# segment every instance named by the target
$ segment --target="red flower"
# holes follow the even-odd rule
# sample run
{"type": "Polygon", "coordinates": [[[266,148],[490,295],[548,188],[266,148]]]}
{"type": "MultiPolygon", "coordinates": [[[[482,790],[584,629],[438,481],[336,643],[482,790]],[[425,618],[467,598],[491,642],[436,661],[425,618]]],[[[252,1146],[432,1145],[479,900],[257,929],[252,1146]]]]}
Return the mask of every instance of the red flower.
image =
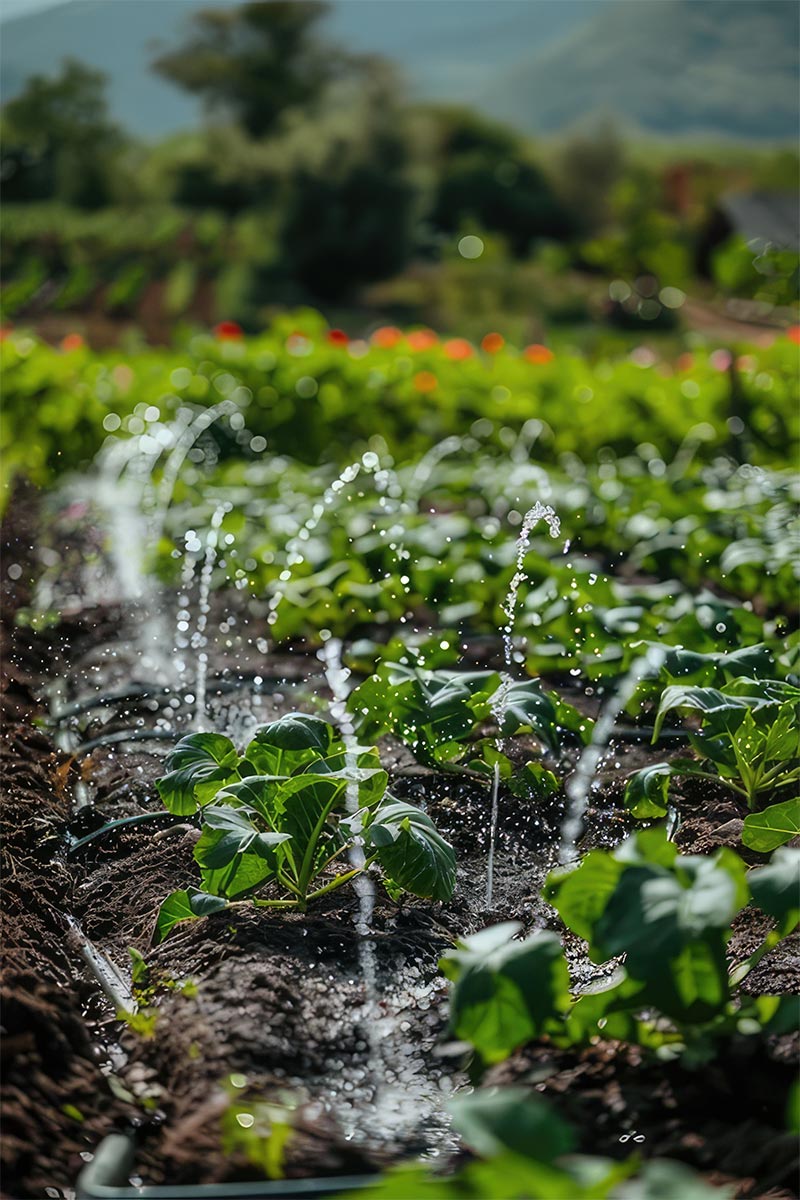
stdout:
{"type": "Polygon", "coordinates": [[[502,335],[496,332],[492,332],[485,335],[481,343],[481,347],[486,353],[495,354],[499,352],[505,344],[505,340],[502,335]]]}
{"type": "Polygon", "coordinates": [[[795,344],[800,345],[800,325],[795,324],[789,327],[786,334],[787,338],[795,344]]]}
{"type": "Polygon", "coordinates": [[[413,381],[415,388],[422,393],[427,393],[435,390],[438,385],[438,381],[435,375],[430,371],[424,370],[419,372],[414,376],[413,381]]]}
{"type": "Polygon", "coordinates": [[[371,337],[372,343],[381,348],[390,349],[397,345],[402,338],[402,331],[398,328],[394,326],[383,326],[374,331],[371,337]]]}
{"type": "Polygon", "coordinates": [[[464,360],[472,356],[474,352],[472,346],[466,339],[460,338],[454,338],[447,341],[444,345],[444,352],[447,357],[453,360],[459,361],[464,360]]]}
{"type": "Polygon", "coordinates": [[[348,335],[340,329],[335,328],[328,331],[327,335],[327,339],[330,344],[338,346],[347,346],[349,341],[348,335]]]}
{"type": "Polygon", "coordinates": [[[224,320],[220,322],[215,326],[213,331],[216,338],[220,340],[232,340],[237,341],[243,339],[243,331],[239,324],[233,321],[224,320]]]}
{"type": "Polygon", "coordinates": [[[423,351],[430,348],[438,342],[438,337],[431,329],[421,329],[410,332],[406,336],[407,342],[411,350],[416,352],[423,351]]]}
{"type": "Polygon", "coordinates": [[[676,365],[680,371],[688,372],[694,367],[694,355],[688,352],[684,352],[678,357],[676,365]]]}
{"type": "Polygon", "coordinates": [[[709,357],[709,362],[712,367],[718,371],[723,372],[727,371],[731,364],[733,356],[730,351],[724,348],[719,348],[711,353],[709,357]]]}
{"type": "Polygon", "coordinates": [[[0,326],[0,342],[4,341],[12,334],[13,330],[13,326],[0,326]]]}
{"type": "Polygon", "coordinates": [[[70,352],[78,350],[85,346],[84,338],[79,333],[70,333],[63,338],[60,344],[61,351],[70,352]]]}
{"type": "Polygon", "coordinates": [[[555,357],[553,352],[547,347],[541,344],[534,343],[526,347],[523,353],[527,361],[535,365],[542,365],[551,362],[555,357]]]}

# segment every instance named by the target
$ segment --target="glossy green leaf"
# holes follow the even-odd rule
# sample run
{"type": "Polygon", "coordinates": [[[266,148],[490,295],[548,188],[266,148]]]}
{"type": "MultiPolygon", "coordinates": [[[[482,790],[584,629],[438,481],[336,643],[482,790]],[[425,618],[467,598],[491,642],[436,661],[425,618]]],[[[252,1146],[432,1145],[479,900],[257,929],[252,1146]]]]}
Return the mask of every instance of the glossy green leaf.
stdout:
{"type": "Polygon", "coordinates": [[[762,811],[748,815],[744,822],[742,833],[742,842],[748,847],[764,854],[771,851],[800,835],[800,798],[793,798],[786,801],[772,805],[762,811]]]}
{"type": "Polygon", "coordinates": [[[213,733],[196,733],[183,738],[167,758],[168,773],[157,781],[157,788],[166,808],[175,815],[188,815],[196,811],[199,806],[209,803],[224,784],[238,779],[238,756],[234,745],[227,737],[213,733]]]}
{"type": "Polygon", "coordinates": [[[160,943],[178,923],[204,916],[227,907],[227,900],[216,895],[208,894],[193,888],[175,891],[166,898],[160,907],[156,923],[153,940],[155,944],[160,943]]]}
{"type": "Polygon", "coordinates": [[[660,762],[643,768],[630,776],[625,786],[624,797],[625,806],[639,819],[645,819],[664,816],[667,810],[670,778],[675,773],[670,763],[660,762]]]}
{"type": "Polygon", "coordinates": [[[263,775],[289,775],[304,764],[327,755],[334,739],[334,730],[330,723],[318,717],[294,711],[273,722],[258,728],[245,753],[246,760],[253,765],[255,773],[263,775]]]}
{"type": "Polygon", "coordinates": [[[504,717],[500,726],[500,732],[503,737],[530,730],[549,748],[553,750],[557,749],[559,744],[557,715],[555,707],[549,696],[543,693],[537,680],[513,684],[506,692],[504,717]]]}
{"type": "Polygon", "coordinates": [[[593,850],[588,853],[577,868],[557,869],[548,876],[543,893],[544,898],[555,907],[565,924],[578,935],[591,943],[595,928],[617,886],[624,867],[613,857],[603,850],[593,850]]]}
{"type": "Polygon", "coordinates": [[[415,895],[440,900],[448,900],[453,893],[456,877],[456,864],[454,850],[440,835],[430,817],[419,809],[405,802],[388,798],[379,806],[365,833],[367,844],[375,849],[381,866],[396,884],[415,895]]]}
{"type": "Polygon", "coordinates": [[[276,846],[291,839],[287,832],[261,831],[246,811],[226,805],[214,803],[205,809],[203,815],[203,832],[195,847],[194,857],[201,866],[211,868],[223,867],[234,859],[237,854],[251,853],[270,860],[276,846]]]}
{"type": "Polygon", "coordinates": [[[783,928],[796,923],[800,917],[800,850],[784,846],[776,849],[768,865],[748,872],[747,879],[754,903],[765,912],[774,917],[783,928]]]}

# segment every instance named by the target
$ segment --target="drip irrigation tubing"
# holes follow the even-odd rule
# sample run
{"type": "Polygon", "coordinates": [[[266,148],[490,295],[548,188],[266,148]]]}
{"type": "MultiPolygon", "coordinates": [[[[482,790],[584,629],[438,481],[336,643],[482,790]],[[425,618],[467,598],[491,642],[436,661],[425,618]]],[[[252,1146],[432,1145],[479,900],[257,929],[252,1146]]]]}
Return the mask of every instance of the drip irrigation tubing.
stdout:
{"type": "Polygon", "coordinates": [[[132,1185],[129,1181],[135,1170],[135,1143],[125,1134],[111,1134],[98,1145],[93,1161],[83,1169],[77,1183],[76,1200],[321,1200],[376,1185],[376,1176],[336,1176],[325,1179],[305,1179],[201,1185],[132,1185]]]}

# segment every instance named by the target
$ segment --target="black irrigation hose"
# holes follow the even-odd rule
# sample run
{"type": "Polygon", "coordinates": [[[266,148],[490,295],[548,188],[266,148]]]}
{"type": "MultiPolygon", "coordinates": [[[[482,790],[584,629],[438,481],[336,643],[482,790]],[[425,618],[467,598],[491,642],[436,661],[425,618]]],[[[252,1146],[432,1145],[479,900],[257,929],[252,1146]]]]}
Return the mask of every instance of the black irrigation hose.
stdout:
{"type": "Polygon", "coordinates": [[[139,741],[168,741],[177,742],[185,734],[172,731],[160,730],[136,729],[138,730],[121,730],[108,733],[81,744],[73,753],[73,757],[77,758],[103,746],[139,741]]]}
{"type": "MultiPolygon", "coordinates": [[[[139,684],[114,692],[109,692],[75,701],[50,717],[48,723],[52,725],[58,725],[71,718],[94,709],[134,699],[149,699],[181,695],[185,688],[179,689],[168,685],[148,684],[139,684]]],[[[219,693],[232,692],[248,686],[253,686],[257,692],[265,691],[270,692],[298,681],[289,680],[284,676],[247,674],[231,679],[216,677],[209,681],[209,689],[219,693]]]]}
{"type": "Polygon", "coordinates": [[[174,694],[174,689],[167,685],[162,685],[142,683],[132,685],[124,689],[112,692],[108,692],[74,701],[49,717],[48,724],[57,725],[68,719],[98,707],[102,707],[133,699],[148,699],[168,696],[174,694]]]}
{"type": "Polygon", "coordinates": [[[107,823],[71,844],[66,852],[68,856],[75,854],[80,850],[97,839],[115,830],[156,820],[170,822],[174,825],[192,823],[195,819],[193,814],[178,818],[174,814],[160,810],[153,812],[149,812],[115,820],[107,823]]]}
{"type": "MultiPolygon", "coordinates": [[[[618,727],[612,731],[609,742],[618,741],[634,742],[644,740],[649,743],[653,740],[654,728],[630,726],[631,727],[618,727]]],[[[674,729],[661,729],[655,743],[670,741],[686,741],[690,736],[690,731],[676,728],[674,729]]]]}
{"type": "Polygon", "coordinates": [[[366,1188],[376,1183],[376,1176],[342,1176],[325,1179],[308,1179],[199,1185],[155,1185],[131,1186],[128,1181],[134,1170],[135,1148],[133,1141],[123,1133],[106,1136],[97,1149],[93,1161],[83,1169],[77,1183],[76,1200],[319,1200],[366,1188]]]}

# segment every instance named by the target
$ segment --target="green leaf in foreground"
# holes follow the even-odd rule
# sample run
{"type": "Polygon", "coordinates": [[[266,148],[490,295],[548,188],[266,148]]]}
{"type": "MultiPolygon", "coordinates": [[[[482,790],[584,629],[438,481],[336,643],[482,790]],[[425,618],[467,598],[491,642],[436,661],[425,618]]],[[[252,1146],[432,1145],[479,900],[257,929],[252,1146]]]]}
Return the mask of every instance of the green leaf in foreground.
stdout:
{"type": "Polygon", "coordinates": [[[451,996],[450,1027],[456,1038],[471,1043],[487,1063],[502,1061],[515,1049],[543,1031],[551,1021],[560,1022],[570,1003],[568,970],[559,938],[550,932],[538,932],[523,941],[510,940],[520,927],[515,922],[507,922],[466,938],[440,960],[440,968],[454,985],[451,996]]]}
{"type": "Polygon", "coordinates": [[[784,844],[800,834],[800,798],[794,798],[771,806],[760,812],[752,813],[745,819],[742,832],[742,842],[751,849],[764,853],[769,852],[784,844]]]}
{"type": "Polygon", "coordinates": [[[506,1087],[501,1089],[480,1089],[469,1095],[458,1095],[451,1100],[449,1106],[454,1125],[469,1147],[483,1157],[490,1158],[508,1151],[547,1163],[575,1149],[574,1133],[537,1093],[521,1087],[506,1087]]]}
{"type": "Polygon", "coordinates": [[[800,919],[800,850],[782,846],[775,851],[769,864],[748,872],[747,879],[753,899],[757,906],[777,920],[781,929],[785,931],[795,925],[800,919]]]}
{"type": "Polygon", "coordinates": [[[159,910],[153,937],[154,944],[160,943],[169,934],[176,924],[221,910],[227,906],[228,901],[224,898],[208,894],[193,888],[178,890],[170,894],[164,901],[159,910]]]}

